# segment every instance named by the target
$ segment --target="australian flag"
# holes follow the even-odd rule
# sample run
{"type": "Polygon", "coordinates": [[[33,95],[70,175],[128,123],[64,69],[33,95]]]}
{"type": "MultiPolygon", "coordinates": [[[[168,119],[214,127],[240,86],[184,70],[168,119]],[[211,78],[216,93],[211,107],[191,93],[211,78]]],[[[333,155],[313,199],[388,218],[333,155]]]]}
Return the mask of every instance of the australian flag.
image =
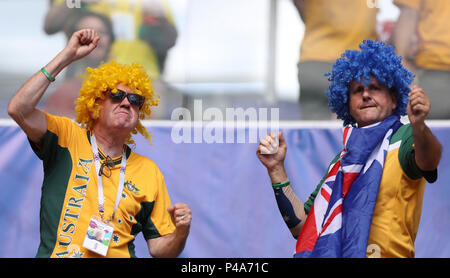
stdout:
{"type": "Polygon", "coordinates": [[[392,115],[381,122],[362,128],[347,126],[343,128],[343,140],[344,148],[338,160],[329,167],[329,171],[319,190],[297,241],[295,258],[350,258],[365,257],[372,218],[384,165],[384,161],[392,134],[402,125],[398,116],[392,115]]]}

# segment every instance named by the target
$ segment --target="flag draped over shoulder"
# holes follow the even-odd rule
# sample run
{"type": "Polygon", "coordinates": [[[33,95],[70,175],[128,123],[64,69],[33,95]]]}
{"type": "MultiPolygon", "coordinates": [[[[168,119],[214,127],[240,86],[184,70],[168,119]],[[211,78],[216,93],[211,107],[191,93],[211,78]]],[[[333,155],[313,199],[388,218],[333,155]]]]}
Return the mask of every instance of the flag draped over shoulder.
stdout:
{"type": "Polygon", "coordinates": [[[343,140],[344,148],[338,160],[328,168],[328,173],[319,190],[297,241],[295,258],[334,258],[345,257],[350,258],[365,257],[370,228],[385,159],[391,136],[402,125],[397,115],[392,115],[381,122],[362,128],[347,126],[343,129],[343,140]]]}

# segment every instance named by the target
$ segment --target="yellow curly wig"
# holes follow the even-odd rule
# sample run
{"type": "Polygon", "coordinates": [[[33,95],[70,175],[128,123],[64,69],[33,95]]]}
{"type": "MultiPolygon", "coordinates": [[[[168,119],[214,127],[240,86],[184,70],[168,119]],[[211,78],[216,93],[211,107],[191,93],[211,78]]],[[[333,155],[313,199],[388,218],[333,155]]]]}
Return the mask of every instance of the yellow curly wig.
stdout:
{"type": "Polygon", "coordinates": [[[149,117],[151,112],[150,106],[157,106],[159,101],[159,95],[155,94],[152,83],[143,66],[136,63],[129,65],[122,65],[112,61],[107,63],[103,63],[97,68],[93,68],[87,67],[82,86],[80,90],[80,96],[76,102],[76,121],[81,124],[84,128],[92,129],[94,125],[94,119],[98,117],[100,112],[101,107],[97,101],[99,99],[104,99],[109,88],[113,93],[117,92],[116,85],[122,83],[135,91],[135,93],[145,97],[145,101],[139,112],[139,120],[136,127],[129,135],[126,141],[127,144],[134,144],[134,140],[130,137],[138,132],[141,134],[150,142],[150,135],[144,126],[142,125],[141,121],[149,117]]]}

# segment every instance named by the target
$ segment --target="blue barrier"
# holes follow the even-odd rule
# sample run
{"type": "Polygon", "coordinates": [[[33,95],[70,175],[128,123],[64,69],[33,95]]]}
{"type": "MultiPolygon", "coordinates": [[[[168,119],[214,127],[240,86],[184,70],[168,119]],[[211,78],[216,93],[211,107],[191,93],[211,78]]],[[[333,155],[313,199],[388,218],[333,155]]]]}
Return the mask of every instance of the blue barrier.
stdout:
{"type": "MultiPolygon", "coordinates": [[[[150,158],[156,162],[164,175],[166,184],[173,203],[180,202],[186,203],[191,207],[193,218],[189,238],[181,257],[236,258],[246,257],[273,258],[283,257],[291,258],[294,252],[296,242],[283,222],[277,207],[266,171],[256,156],[257,143],[211,144],[206,143],[176,144],[171,141],[171,126],[150,126],[149,130],[152,136],[151,146],[143,137],[136,136],[136,152],[150,158]]],[[[42,163],[33,153],[23,132],[15,125],[2,125],[0,129],[0,181],[2,192],[0,196],[0,237],[2,241],[0,248],[0,257],[35,257],[39,243],[39,215],[41,188],[43,176],[42,163]]],[[[285,136],[288,147],[286,162],[286,169],[296,192],[301,199],[305,200],[314,189],[324,172],[329,162],[341,148],[341,132],[339,128],[293,128],[281,129],[285,136]]],[[[450,229],[450,152],[447,147],[450,140],[450,127],[433,127],[432,130],[444,147],[441,163],[439,167],[439,177],[436,183],[427,185],[424,197],[422,215],[416,242],[416,257],[450,257],[450,237],[447,233],[450,229]]],[[[137,257],[149,257],[147,246],[140,234],[135,242],[137,257]]]]}

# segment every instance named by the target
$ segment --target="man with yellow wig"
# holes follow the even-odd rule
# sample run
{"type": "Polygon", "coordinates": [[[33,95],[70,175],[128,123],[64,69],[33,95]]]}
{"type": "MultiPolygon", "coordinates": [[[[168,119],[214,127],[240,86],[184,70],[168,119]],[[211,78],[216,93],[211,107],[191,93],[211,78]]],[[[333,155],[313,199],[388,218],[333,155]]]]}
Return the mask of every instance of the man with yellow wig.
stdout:
{"type": "Polygon", "coordinates": [[[139,121],[150,114],[150,107],[158,104],[159,98],[153,91],[152,84],[143,67],[137,64],[129,65],[120,65],[114,62],[103,64],[97,69],[88,68],[76,105],[77,119],[81,127],[67,118],[54,116],[35,107],[56,75],[71,63],[88,55],[96,46],[100,38],[93,29],[84,29],[74,33],[67,45],[56,57],[26,82],[11,99],[7,111],[28,136],[32,149],[44,163],[44,177],[41,200],[40,223],[41,242],[36,257],[135,257],[134,244],[135,236],[142,231],[152,257],[177,257],[183,249],[189,233],[192,214],[188,205],[180,203],[172,205],[160,170],[154,162],[133,152],[125,143],[133,143],[131,134],[140,133],[150,141],[150,136],[139,121]]]}

